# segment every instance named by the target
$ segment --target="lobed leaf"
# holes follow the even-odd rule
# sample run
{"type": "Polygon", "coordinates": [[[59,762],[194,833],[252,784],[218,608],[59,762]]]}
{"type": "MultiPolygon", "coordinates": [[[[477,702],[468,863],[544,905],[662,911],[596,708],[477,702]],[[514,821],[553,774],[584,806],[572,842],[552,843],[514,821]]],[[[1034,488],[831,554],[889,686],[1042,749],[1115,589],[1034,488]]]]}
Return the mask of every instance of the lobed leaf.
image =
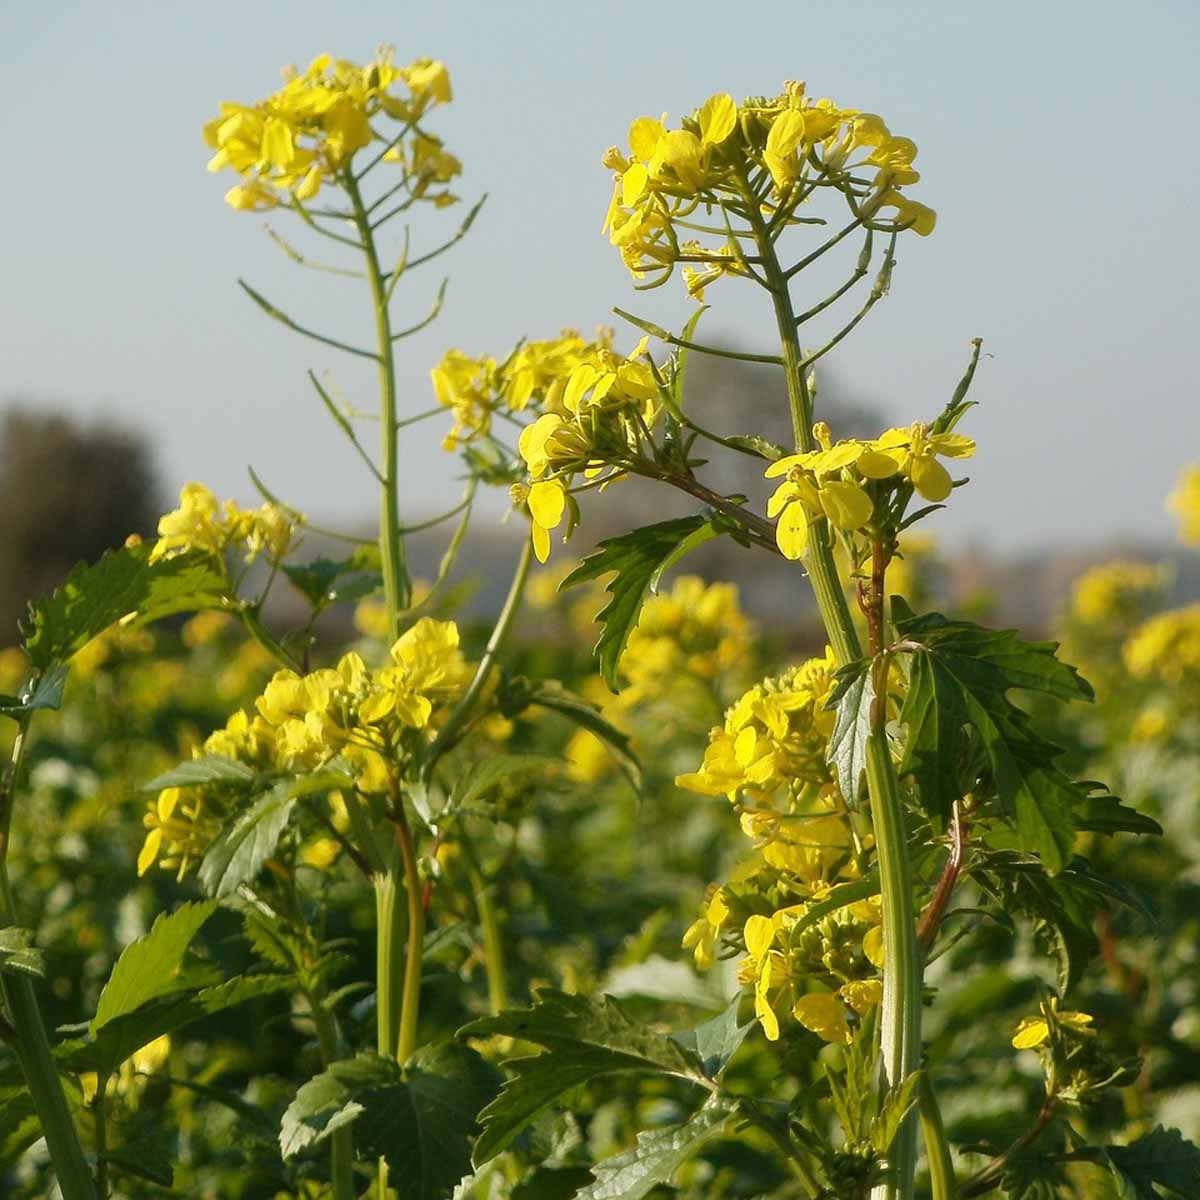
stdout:
{"type": "Polygon", "coordinates": [[[705,515],[695,515],[643,527],[625,534],[601,540],[596,551],[586,557],[562,582],[560,590],[611,573],[616,575],[604,588],[611,598],[596,618],[602,629],[595,651],[601,675],[612,692],[620,691],[616,670],[630,634],[637,625],[645,598],[665,570],[689,550],[718,533],[705,515]]]}
{"type": "Polygon", "coordinates": [[[269,791],[222,829],[204,854],[198,873],[199,882],[209,896],[221,898],[232,894],[240,885],[254,879],[274,850],[295,806],[295,798],[286,782],[269,791]]]}

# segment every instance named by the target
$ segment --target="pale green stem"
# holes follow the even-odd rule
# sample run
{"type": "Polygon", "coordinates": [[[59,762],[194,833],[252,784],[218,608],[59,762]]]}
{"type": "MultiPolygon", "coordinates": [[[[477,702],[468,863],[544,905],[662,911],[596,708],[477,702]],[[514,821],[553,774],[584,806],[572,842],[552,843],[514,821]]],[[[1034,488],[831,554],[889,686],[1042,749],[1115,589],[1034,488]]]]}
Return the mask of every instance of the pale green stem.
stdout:
{"type": "MultiPolygon", "coordinates": [[[[377,943],[377,983],[376,1002],[377,1050],[381,1057],[398,1058],[398,1051],[402,990],[398,985],[399,965],[403,951],[403,934],[404,930],[402,870],[397,849],[392,849],[387,855],[384,868],[375,874],[377,943]]],[[[378,1165],[378,1200],[388,1200],[388,1171],[386,1161],[381,1158],[378,1165]]]]}
{"type": "Polygon", "coordinates": [[[504,948],[498,913],[493,896],[494,885],[485,878],[473,848],[464,836],[462,842],[479,920],[482,940],[490,1010],[495,1015],[505,1010],[509,1004],[504,948]]]}
{"type": "MultiPolygon", "coordinates": [[[[96,1200],[97,1193],[57,1071],[32,981],[26,975],[0,972],[0,994],[12,1033],[12,1045],[29,1089],[64,1200],[96,1200]]],[[[26,746],[30,718],[28,714],[20,720],[9,763],[0,782],[0,926],[19,924],[7,870],[9,831],[16,786],[26,746]]]]}
{"type": "MultiPolygon", "coordinates": [[[[867,781],[880,876],[885,960],[881,1017],[881,1048],[886,1084],[893,1087],[919,1067],[921,1046],[920,1029],[923,970],[916,939],[911,871],[907,852],[903,806],[882,720],[867,741],[867,781]]],[[[749,218],[759,232],[764,272],[773,301],[782,349],[796,449],[801,452],[814,449],[812,404],[803,370],[794,312],[787,281],[760,215],[752,205],[749,218]]],[[[826,633],[840,666],[862,657],[862,649],[834,561],[828,521],[810,516],[809,539],[805,561],[826,633]]],[[[874,1190],[875,1200],[912,1200],[915,1159],[915,1121],[911,1116],[896,1136],[890,1181],[874,1190]]]]}
{"type": "Polygon", "coordinates": [[[416,1049],[423,956],[423,945],[425,918],[422,890],[414,846],[402,805],[398,803],[393,822],[403,868],[407,903],[407,931],[401,1014],[397,1040],[396,1057],[403,1065],[416,1049]]]}
{"type": "MultiPolygon", "coordinates": [[[[334,1131],[330,1139],[330,1165],[334,1200],[355,1200],[355,1186],[353,1174],[354,1151],[353,1134],[350,1127],[345,1126],[334,1131]]],[[[338,1059],[338,1039],[335,1018],[323,1005],[319,996],[310,994],[308,998],[316,1031],[323,1066],[328,1067],[338,1059]]]]}
{"type": "Polygon", "coordinates": [[[923,1075],[918,1086],[918,1101],[919,1117],[926,1149],[927,1162],[929,1170],[932,1200],[957,1200],[957,1186],[951,1153],[939,1107],[927,1076],[923,1075]]]}
{"type": "Polygon", "coordinates": [[[398,497],[398,439],[395,359],[385,276],[381,268],[372,230],[356,180],[347,172],[345,183],[362,243],[375,314],[380,396],[381,462],[383,482],[380,491],[380,546],[383,581],[392,639],[399,637],[399,617],[411,601],[411,584],[408,574],[405,548],[400,525],[398,497]]]}

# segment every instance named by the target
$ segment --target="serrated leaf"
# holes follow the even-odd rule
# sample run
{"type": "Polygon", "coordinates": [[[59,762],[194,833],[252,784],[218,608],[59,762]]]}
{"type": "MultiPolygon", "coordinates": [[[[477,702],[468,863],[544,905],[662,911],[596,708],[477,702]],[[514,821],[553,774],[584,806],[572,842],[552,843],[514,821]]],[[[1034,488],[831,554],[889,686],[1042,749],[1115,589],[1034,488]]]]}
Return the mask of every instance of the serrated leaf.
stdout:
{"type": "Polygon", "coordinates": [[[398,1086],[401,1081],[400,1066],[392,1059],[373,1054],[363,1054],[352,1059],[335,1062],[299,1088],[294,1099],[282,1116],[280,1132],[280,1151],[285,1160],[324,1140],[335,1131],[356,1119],[364,1110],[359,1098],[374,1090],[398,1086]]]}
{"type": "Polygon", "coordinates": [[[146,935],[127,946],[118,959],[100,995],[96,1013],[89,1026],[93,1037],[108,1022],[178,988],[177,972],[192,940],[216,909],[216,901],[183,903],[173,914],[160,914],[146,935]]]}
{"type": "Polygon", "coordinates": [[[197,786],[209,783],[251,784],[255,778],[254,770],[246,765],[228,757],[214,754],[208,754],[183,762],[142,786],[143,791],[159,791],[165,788],[197,786]]]}
{"type": "Polygon", "coordinates": [[[630,635],[637,624],[643,603],[654,581],[675,558],[680,547],[710,523],[704,515],[695,515],[648,526],[614,537],[601,540],[596,551],[586,557],[561,583],[560,590],[611,573],[616,575],[604,588],[611,598],[595,619],[603,627],[594,649],[602,677],[612,692],[620,691],[617,673],[619,661],[630,635]]]}
{"type": "Polygon", "coordinates": [[[921,1071],[916,1071],[907,1076],[899,1086],[889,1090],[881,1105],[879,1113],[872,1122],[869,1135],[871,1143],[878,1154],[884,1157],[888,1156],[895,1138],[906,1118],[917,1104],[916,1089],[920,1081],[921,1071]]]}
{"type": "Polygon", "coordinates": [[[531,705],[538,705],[556,711],[597,736],[609,746],[634,790],[640,795],[643,789],[642,767],[632,750],[629,737],[610,723],[596,707],[552,680],[532,681],[522,676],[503,679],[497,698],[504,716],[515,716],[531,705]]]}
{"type": "Polygon", "coordinates": [[[522,780],[537,776],[560,764],[561,760],[550,755],[532,754],[496,754],[475,762],[454,787],[448,805],[450,809],[469,807],[477,802],[493,788],[501,784],[514,784],[522,780]]]}
{"type": "Polygon", "coordinates": [[[730,1114],[730,1110],[718,1100],[703,1107],[685,1123],[666,1129],[640,1133],[634,1148],[596,1164],[592,1169],[594,1182],[578,1191],[574,1200],[640,1200],[660,1184],[667,1184],[681,1165],[693,1156],[702,1143],[719,1130],[730,1114]]]}
{"type": "Polygon", "coordinates": [[[828,742],[828,761],[834,766],[843,796],[850,807],[855,807],[867,765],[867,746],[871,733],[871,711],[875,696],[874,680],[870,662],[863,660],[848,665],[837,672],[838,684],[827,706],[836,709],[835,725],[828,742]]]}
{"type": "Polygon", "coordinates": [[[1161,1200],[1161,1195],[1156,1189],[1161,1187],[1184,1200],[1200,1200],[1200,1149],[1185,1139],[1178,1130],[1164,1128],[1160,1126],[1125,1146],[1108,1146],[1103,1148],[1113,1166],[1136,1191],[1139,1200],[1161,1200]]]}
{"type": "Polygon", "coordinates": [[[136,1052],[159,1037],[185,1027],[195,1021],[254,999],[294,989],[294,982],[290,977],[281,975],[239,976],[216,986],[167,996],[150,1002],[133,1011],[112,1018],[100,1028],[92,1040],[77,1039],[61,1043],[54,1048],[55,1058],[68,1070],[74,1072],[97,1071],[111,1074],[136,1052]]]}
{"type": "Polygon", "coordinates": [[[198,871],[199,882],[208,895],[219,898],[233,893],[240,885],[253,880],[273,852],[294,808],[295,800],[285,783],[262,796],[222,829],[205,853],[198,871]]]}
{"type": "Polygon", "coordinates": [[[753,1020],[739,1025],[738,1016],[741,1000],[739,995],[719,1014],[693,1029],[672,1035],[681,1046],[697,1055],[705,1075],[712,1080],[717,1080],[755,1023],[753,1020]]]}
{"type": "Polygon", "coordinates": [[[1124,805],[1119,798],[1108,794],[1088,795],[1077,808],[1075,823],[1078,829],[1108,835],[1119,833],[1162,835],[1162,826],[1152,818],[1124,805]]]}
{"type": "MultiPolygon", "coordinates": [[[[919,617],[903,615],[895,622],[900,641],[912,657],[908,689],[900,716],[908,731],[901,772],[915,777],[925,811],[937,826],[944,829],[952,804],[971,783],[960,778],[971,748],[968,726],[974,729],[990,769],[1000,802],[1014,824],[1021,849],[1040,855],[1053,872],[1062,868],[1070,851],[1074,832],[1072,809],[1085,797],[1081,789],[1052,765],[1060,750],[1034,732],[1026,715],[1008,700],[1007,691],[1016,688],[1039,691],[1061,699],[1091,699],[1091,689],[1072,667],[1057,660],[1055,643],[1025,643],[1012,631],[991,631],[968,622],[950,621],[936,613],[919,617]]],[[[892,611],[907,611],[896,602],[892,611]]]]}
{"type": "Polygon", "coordinates": [[[33,932],[26,928],[14,925],[0,928],[0,972],[25,974],[37,978],[45,978],[46,966],[44,956],[41,950],[35,946],[33,932]]]}
{"type": "Polygon", "coordinates": [[[136,613],[141,620],[153,620],[175,612],[223,606],[233,601],[223,577],[208,556],[188,554],[149,564],[152,542],[107,552],[94,564],[77,564],[61,587],[31,605],[22,629],[25,650],[35,667],[43,669],[55,661],[65,661],[97,635],[127,615],[136,613]]]}
{"type": "Polygon", "coordinates": [[[419,1200],[443,1200],[470,1170],[470,1140],[477,1128],[476,1115],[496,1091],[497,1073],[467,1047],[444,1044],[421,1049],[402,1070],[394,1060],[369,1053],[335,1063],[300,1088],[281,1121],[280,1148],[285,1160],[325,1140],[337,1129],[353,1124],[356,1147],[360,1158],[385,1157],[401,1195],[419,1200]]]}
{"type": "Polygon", "coordinates": [[[539,993],[532,1008],[512,1010],[473,1022],[459,1031],[459,1036],[477,1037],[506,1036],[544,1046],[548,1053],[514,1060],[505,1064],[516,1073],[505,1085],[500,1095],[479,1116],[484,1129],[475,1148],[474,1161],[477,1167],[502,1150],[532,1120],[560,1095],[591,1079],[612,1073],[647,1072],[672,1075],[694,1080],[703,1078],[703,1067],[696,1053],[669,1037],[640,1025],[610,996],[597,1001],[548,989],[539,993]]]}

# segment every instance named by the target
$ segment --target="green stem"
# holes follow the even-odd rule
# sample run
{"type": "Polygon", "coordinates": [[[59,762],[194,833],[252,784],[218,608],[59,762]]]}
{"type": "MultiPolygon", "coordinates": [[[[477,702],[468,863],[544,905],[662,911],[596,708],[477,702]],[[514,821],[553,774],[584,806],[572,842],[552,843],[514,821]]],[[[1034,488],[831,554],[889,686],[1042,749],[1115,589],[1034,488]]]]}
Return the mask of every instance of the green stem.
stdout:
{"type": "MultiPolygon", "coordinates": [[[[354,1150],[352,1130],[347,1125],[334,1131],[330,1140],[330,1165],[334,1200],[355,1200],[355,1186],[353,1174],[354,1150]]],[[[316,1031],[323,1066],[328,1067],[338,1059],[338,1038],[336,1022],[332,1014],[323,1005],[319,996],[310,993],[308,999],[316,1031]]]]}
{"type": "Polygon", "coordinates": [[[424,770],[428,776],[442,755],[452,749],[473,712],[475,706],[487,684],[493,667],[504,646],[519,609],[533,559],[532,541],[526,541],[518,561],[506,600],[494,626],[474,675],[467,688],[442,727],[430,749],[424,770]]]}
{"type": "Polygon", "coordinates": [[[421,884],[413,841],[402,805],[398,805],[393,824],[402,862],[407,900],[407,932],[401,1013],[396,1050],[396,1058],[402,1065],[411,1056],[416,1047],[419,1012],[425,918],[421,884]]]}
{"type": "MultiPolygon", "coordinates": [[[[403,933],[404,927],[402,870],[397,849],[392,849],[387,855],[383,869],[375,874],[377,951],[376,956],[376,1001],[377,1051],[383,1057],[398,1058],[398,1051],[402,991],[396,986],[403,949],[403,933]]],[[[378,1164],[378,1200],[388,1200],[388,1169],[386,1161],[381,1158],[378,1164]]]]}
{"type": "Polygon", "coordinates": [[[918,1086],[918,1109],[929,1171],[932,1200],[955,1200],[958,1191],[951,1153],[939,1107],[928,1077],[923,1075],[918,1086]]]}
{"type": "Polygon", "coordinates": [[[93,1103],[93,1109],[95,1129],[96,1165],[96,1187],[100,1200],[108,1200],[107,1124],[106,1095],[109,1076],[103,1072],[98,1074],[96,1091],[93,1103]]]}
{"type": "Polygon", "coordinates": [[[395,360],[385,275],[381,268],[372,229],[357,182],[347,171],[344,182],[362,244],[372,296],[375,317],[380,396],[381,455],[383,484],[380,489],[380,540],[381,566],[392,640],[399,636],[399,617],[411,602],[411,584],[408,574],[405,548],[400,525],[398,497],[398,440],[395,360]]]}
{"type": "Polygon", "coordinates": [[[490,1010],[494,1016],[505,1010],[509,1004],[504,948],[497,909],[493,897],[494,882],[490,882],[485,878],[473,848],[464,835],[462,842],[481,930],[490,1010]]]}
{"type": "MultiPolygon", "coordinates": [[[[898,783],[887,742],[884,705],[880,703],[867,745],[867,782],[880,876],[885,960],[881,1014],[881,1048],[886,1086],[894,1087],[919,1067],[921,1044],[920,1028],[923,973],[916,937],[911,870],[907,852],[904,813],[898,783]]],[[[772,298],[782,348],[796,451],[814,450],[812,403],[805,376],[788,282],[759,211],[750,204],[747,216],[758,232],[764,272],[772,298]]],[[[862,649],[834,561],[828,521],[810,516],[806,565],[826,632],[840,666],[862,657],[862,649]]],[[[916,1153],[915,1120],[910,1116],[895,1138],[890,1181],[875,1188],[874,1200],[911,1200],[916,1153]]]]}
{"type": "MultiPolygon", "coordinates": [[[[97,1200],[96,1190],[58,1074],[32,981],[25,975],[0,972],[0,996],[12,1033],[12,1042],[16,1057],[32,1096],[63,1200],[97,1200]]],[[[30,714],[20,720],[9,763],[0,782],[0,926],[18,923],[7,868],[9,833],[16,784],[27,743],[30,714]]]]}

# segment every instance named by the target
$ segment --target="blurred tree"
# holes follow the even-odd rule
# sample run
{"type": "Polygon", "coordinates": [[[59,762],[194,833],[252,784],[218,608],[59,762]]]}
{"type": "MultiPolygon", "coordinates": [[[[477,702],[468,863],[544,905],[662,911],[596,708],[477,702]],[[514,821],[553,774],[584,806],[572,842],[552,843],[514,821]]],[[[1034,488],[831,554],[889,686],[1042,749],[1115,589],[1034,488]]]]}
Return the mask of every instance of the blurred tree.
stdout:
{"type": "Polygon", "coordinates": [[[120,546],[130,533],[152,533],[158,513],[158,484],[149,449],[140,433],[101,423],[83,426],[62,415],[38,413],[15,407],[5,415],[0,453],[0,645],[13,644],[28,601],[60,584],[76,561],[97,559],[108,548],[120,546]]]}

